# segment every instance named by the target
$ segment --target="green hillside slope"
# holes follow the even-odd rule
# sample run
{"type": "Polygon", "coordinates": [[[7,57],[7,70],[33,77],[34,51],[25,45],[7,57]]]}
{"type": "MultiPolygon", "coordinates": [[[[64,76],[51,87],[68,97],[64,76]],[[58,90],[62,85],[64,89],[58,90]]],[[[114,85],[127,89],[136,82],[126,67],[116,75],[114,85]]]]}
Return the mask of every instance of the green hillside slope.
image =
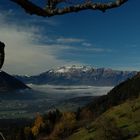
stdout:
{"type": "Polygon", "coordinates": [[[107,111],[99,117],[93,122],[81,128],[67,139],[68,140],[123,140],[127,139],[132,140],[140,140],[140,96],[139,98],[129,101],[131,100],[129,100],[122,104],[117,106],[113,107],[107,111]]]}

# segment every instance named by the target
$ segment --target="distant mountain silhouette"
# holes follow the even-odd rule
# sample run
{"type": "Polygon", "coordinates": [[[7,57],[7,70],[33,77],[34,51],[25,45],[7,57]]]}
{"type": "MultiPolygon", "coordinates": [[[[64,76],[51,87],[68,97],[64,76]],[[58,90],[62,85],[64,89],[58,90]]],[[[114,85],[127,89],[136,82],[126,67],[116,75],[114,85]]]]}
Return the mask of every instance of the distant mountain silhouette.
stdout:
{"type": "Polygon", "coordinates": [[[3,92],[15,91],[16,90],[27,89],[30,87],[27,86],[19,80],[3,71],[0,71],[0,93],[3,92]]]}
{"type": "Polygon", "coordinates": [[[137,72],[133,71],[121,71],[103,68],[100,68],[96,69],[92,67],[82,66],[78,66],[72,65],[74,66],[66,67],[67,66],[56,68],[58,69],[52,69],[38,75],[32,76],[14,76],[19,79],[25,83],[30,84],[28,83],[37,84],[43,84],[60,85],[84,85],[103,86],[112,86],[117,85],[121,82],[124,81],[129,78],[133,77],[137,72]]]}

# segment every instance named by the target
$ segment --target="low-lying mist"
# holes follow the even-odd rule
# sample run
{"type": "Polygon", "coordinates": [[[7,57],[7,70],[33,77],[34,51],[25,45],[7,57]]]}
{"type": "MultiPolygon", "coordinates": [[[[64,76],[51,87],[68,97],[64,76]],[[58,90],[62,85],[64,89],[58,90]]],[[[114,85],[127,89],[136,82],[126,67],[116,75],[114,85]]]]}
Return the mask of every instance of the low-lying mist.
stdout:
{"type": "Polygon", "coordinates": [[[68,98],[76,97],[87,96],[98,96],[102,95],[107,94],[107,92],[111,90],[114,87],[107,87],[103,86],[105,87],[89,86],[82,86],[84,85],[76,86],[68,86],[52,85],[37,85],[29,84],[28,86],[37,91],[40,91],[45,93],[51,96],[55,94],[54,98],[56,98],[56,95],[59,99],[59,97],[68,98]]]}
{"type": "Polygon", "coordinates": [[[45,113],[49,110],[56,108],[60,109],[61,111],[70,110],[74,111],[75,110],[79,107],[81,107],[85,105],[95,98],[95,96],[99,96],[102,95],[107,94],[107,92],[111,90],[114,87],[105,87],[85,86],[67,86],[47,85],[34,85],[30,84],[31,89],[27,90],[20,91],[15,93],[8,93],[0,94],[0,118],[31,118],[36,116],[37,112],[41,113],[45,113]]]}

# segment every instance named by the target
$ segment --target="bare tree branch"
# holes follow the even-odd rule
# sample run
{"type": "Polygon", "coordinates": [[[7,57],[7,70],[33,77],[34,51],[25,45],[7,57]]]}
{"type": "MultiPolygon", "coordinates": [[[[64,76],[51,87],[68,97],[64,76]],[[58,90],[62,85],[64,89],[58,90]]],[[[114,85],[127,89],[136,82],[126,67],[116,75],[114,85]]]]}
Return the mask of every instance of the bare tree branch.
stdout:
{"type": "Polygon", "coordinates": [[[77,12],[84,10],[89,10],[87,9],[95,10],[99,10],[103,12],[104,12],[108,9],[110,9],[118,7],[122,5],[128,1],[129,0],[116,0],[113,2],[101,3],[103,2],[99,3],[93,2],[89,0],[85,0],[85,2],[80,4],[71,5],[62,7],[62,8],[57,7],[58,4],[63,2],[67,2],[69,0],[50,0],[46,1],[48,2],[45,7],[47,8],[42,8],[40,7],[28,0],[10,0],[16,3],[22,7],[26,12],[30,14],[34,14],[40,16],[45,17],[49,16],[48,17],[56,15],[60,15],[68,13],[77,12]],[[50,4],[51,1],[51,6],[50,4]]]}
{"type": "Polygon", "coordinates": [[[6,140],[5,137],[4,137],[2,132],[0,132],[0,137],[1,135],[2,140],[6,140]]]}

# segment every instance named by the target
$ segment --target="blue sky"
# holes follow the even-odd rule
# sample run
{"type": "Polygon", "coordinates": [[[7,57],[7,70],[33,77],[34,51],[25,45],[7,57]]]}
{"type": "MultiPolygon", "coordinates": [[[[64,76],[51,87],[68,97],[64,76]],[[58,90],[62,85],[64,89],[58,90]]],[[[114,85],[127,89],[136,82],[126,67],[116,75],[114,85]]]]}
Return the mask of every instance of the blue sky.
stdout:
{"type": "MultiPolygon", "coordinates": [[[[92,11],[88,10],[77,13],[68,14],[60,16],[56,16],[48,18],[44,18],[35,16],[28,15],[23,9],[8,0],[0,0],[0,40],[6,42],[6,58],[4,68],[2,69],[12,74],[30,74],[28,75],[37,74],[43,72],[49,69],[64,65],[70,65],[74,64],[81,65],[87,65],[95,67],[102,67],[125,70],[140,70],[140,7],[139,9],[140,1],[138,0],[130,0],[124,5],[118,8],[110,10],[104,13],[97,11],[92,11]]],[[[34,0],[41,5],[40,0],[34,0]]]]}

